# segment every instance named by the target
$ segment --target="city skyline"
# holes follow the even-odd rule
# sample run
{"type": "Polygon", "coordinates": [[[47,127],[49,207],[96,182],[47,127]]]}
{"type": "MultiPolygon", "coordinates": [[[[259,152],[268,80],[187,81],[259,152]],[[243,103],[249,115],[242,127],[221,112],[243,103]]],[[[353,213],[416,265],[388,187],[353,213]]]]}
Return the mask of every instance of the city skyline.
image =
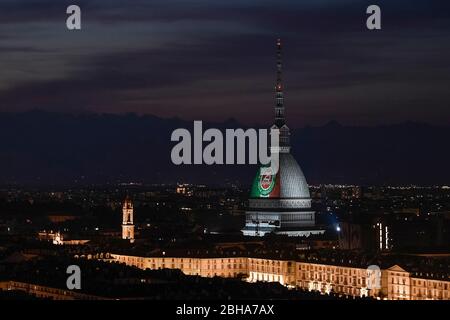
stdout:
{"type": "MultiPolygon", "coordinates": [[[[450,3],[442,0],[379,0],[376,4],[368,0],[228,0],[138,0],[127,3],[119,0],[4,0],[0,2],[0,262],[0,300],[35,300],[48,309],[47,300],[112,300],[128,318],[135,307],[124,307],[116,300],[143,300],[146,314],[198,318],[265,316],[284,319],[305,310],[306,301],[356,302],[382,306],[385,300],[450,300],[450,120],[450,3]]],[[[320,306],[314,303],[313,310],[324,316],[320,306]]],[[[336,313],[337,308],[321,308],[336,313]]]]}
{"type": "Polygon", "coordinates": [[[289,296],[292,301],[316,299],[450,300],[450,287],[448,265],[449,190],[436,188],[427,190],[379,188],[365,189],[353,186],[330,186],[312,189],[315,207],[319,209],[319,223],[326,233],[320,235],[301,237],[271,234],[261,238],[256,242],[245,236],[239,235],[239,222],[242,215],[244,193],[237,189],[210,189],[204,186],[181,185],[128,190],[68,190],[61,192],[25,191],[0,191],[0,209],[3,213],[0,225],[0,236],[6,247],[0,250],[0,266],[4,271],[0,283],[0,293],[7,291],[10,296],[26,295],[61,300],[156,299],[154,278],[165,281],[176,276],[177,284],[183,286],[195,281],[203,292],[191,297],[163,281],[163,288],[171,288],[163,295],[167,298],[180,297],[187,299],[223,297],[223,291],[208,291],[222,278],[221,290],[226,290],[235,299],[246,296],[247,290],[266,284],[265,293],[271,296],[278,292],[276,299],[289,296]],[[77,291],[65,286],[65,267],[67,263],[88,271],[77,291]],[[108,281],[103,272],[116,274],[120,278],[125,276],[128,280],[114,281],[109,291],[102,287],[108,281]],[[69,208],[71,214],[55,213],[51,208],[55,206],[69,208]],[[234,229],[218,221],[222,215],[235,223],[234,229]],[[19,248],[10,246],[15,239],[24,239],[19,248]],[[39,278],[23,271],[39,269],[39,278]],[[21,208],[20,213],[14,215],[14,208],[21,208]],[[228,287],[239,285],[241,290],[228,287]],[[279,291],[283,287],[292,292],[279,291]],[[26,217],[25,223],[16,223],[26,217]],[[216,217],[205,220],[210,214],[216,217]],[[199,214],[206,209],[208,214],[199,214]]]}

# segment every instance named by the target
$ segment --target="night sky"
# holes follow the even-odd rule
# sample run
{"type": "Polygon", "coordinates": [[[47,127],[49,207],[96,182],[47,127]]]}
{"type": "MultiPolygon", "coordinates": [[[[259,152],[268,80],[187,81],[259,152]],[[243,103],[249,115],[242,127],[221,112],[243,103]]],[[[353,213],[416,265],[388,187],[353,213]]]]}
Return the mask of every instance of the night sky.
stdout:
{"type": "Polygon", "coordinates": [[[135,0],[131,1],[109,0],[1,0],[0,8],[0,111],[25,111],[35,109],[75,113],[124,113],[131,112],[190,120],[195,119],[221,121],[232,118],[248,125],[271,122],[275,76],[275,40],[281,36],[284,44],[284,71],[287,115],[290,126],[321,125],[331,120],[350,125],[372,125],[414,121],[450,125],[450,2],[442,0],[398,0],[380,1],[348,0],[267,0],[261,1],[239,0],[177,0],[135,0]],[[376,3],[382,8],[382,31],[366,30],[366,7],[376,3]],[[80,5],[82,12],[82,31],[66,30],[66,7],[71,4],[80,5]]]}

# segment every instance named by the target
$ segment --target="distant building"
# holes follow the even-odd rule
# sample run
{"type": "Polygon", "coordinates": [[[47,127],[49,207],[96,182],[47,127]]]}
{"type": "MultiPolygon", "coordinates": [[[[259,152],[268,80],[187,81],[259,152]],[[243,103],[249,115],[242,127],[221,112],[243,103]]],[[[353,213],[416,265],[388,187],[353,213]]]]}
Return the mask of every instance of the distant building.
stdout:
{"type": "Polygon", "coordinates": [[[131,241],[129,242],[133,244],[135,235],[134,236],[135,231],[134,220],[133,222],[134,217],[133,204],[131,200],[127,197],[124,202],[122,210],[123,214],[122,231],[122,239],[131,241]]]}
{"type": "Polygon", "coordinates": [[[188,196],[192,196],[193,194],[193,189],[191,185],[187,184],[178,184],[176,188],[176,193],[182,195],[188,196]]]}
{"type": "Polygon", "coordinates": [[[281,40],[277,41],[277,73],[275,119],[272,128],[279,129],[280,134],[279,148],[271,151],[279,153],[279,169],[277,173],[271,174],[261,174],[259,170],[254,180],[251,191],[245,226],[241,231],[245,236],[263,236],[270,233],[284,234],[291,236],[308,236],[312,234],[321,234],[325,231],[315,229],[315,212],[311,210],[311,199],[308,185],[300,167],[290,152],[290,130],[286,124],[282,81],[281,74],[281,40]]]}
{"type": "Polygon", "coordinates": [[[369,229],[363,225],[346,222],[340,222],[339,225],[340,230],[338,234],[339,236],[339,248],[345,250],[359,250],[365,248],[370,248],[371,241],[364,241],[364,235],[370,235],[366,232],[364,232],[364,229],[369,229]]]}
{"type": "Polygon", "coordinates": [[[14,281],[0,281],[0,291],[21,291],[39,298],[57,300],[104,300],[109,299],[92,295],[76,292],[72,290],[68,290],[57,288],[22,282],[14,281]]]}
{"type": "Polygon", "coordinates": [[[391,232],[390,226],[384,220],[376,218],[368,221],[349,222],[345,221],[339,223],[339,248],[345,250],[355,250],[378,251],[384,251],[392,249],[391,238],[390,232],[391,232]]]}
{"type": "Polygon", "coordinates": [[[407,214],[403,213],[394,215],[391,220],[392,230],[391,229],[392,246],[396,249],[409,250],[413,249],[442,248],[448,249],[448,245],[450,242],[450,221],[443,212],[430,213],[428,214],[418,216],[414,214],[407,214]]]}
{"type": "Polygon", "coordinates": [[[83,245],[89,242],[91,240],[87,239],[66,239],[67,235],[64,234],[59,231],[55,232],[51,231],[42,231],[38,233],[38,240],[51,242],[55,245],[83,245]]]}
{"type": "Polygon", "coordinates": [[[390,236],[390,229],[388,225],[384,222],[381,220],[376,223],[375,227],[376,233],[376,237],[379,251],[383,251],[391,249],[390,236]]]}

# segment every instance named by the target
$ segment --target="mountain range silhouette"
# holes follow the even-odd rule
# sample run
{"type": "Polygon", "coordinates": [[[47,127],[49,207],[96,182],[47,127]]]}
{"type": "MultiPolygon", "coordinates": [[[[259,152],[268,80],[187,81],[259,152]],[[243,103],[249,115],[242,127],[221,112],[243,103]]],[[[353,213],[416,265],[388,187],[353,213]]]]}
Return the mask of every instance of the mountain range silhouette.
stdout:
{"type": "MultiPolygon", "coordinates": [[[[250,186],[256,167],[244,165],[207,165],[174,166],[170,158],[170,152],[175,143],[170,140],[171,132],[178,127],[192,129],[193,122],[175,118],[167,119],[149,115],[123,114],[69,114],[40,111],[31,111],[22,113],[0,113],[0,184],[35,185],[111,184],[123,182],[136,182],[145,184],[187,182],[220,185],[233,183],[250,186]]],[[[450,184],[450,126],[437,126],[420,123],[407,122],[399,124],[369,127],[359,126],[346,126],[333,121],[323,126],[298,128],[292,128],[292,152],[302,168],[309,184],[336,183],[366,185],[403,185],[407,184],[428,185],[450,184]]],[[[231,119],[220,123],[204,123],[204,128],[213,127],[221,129],[243,127],[236,120],[231,119]]]]}

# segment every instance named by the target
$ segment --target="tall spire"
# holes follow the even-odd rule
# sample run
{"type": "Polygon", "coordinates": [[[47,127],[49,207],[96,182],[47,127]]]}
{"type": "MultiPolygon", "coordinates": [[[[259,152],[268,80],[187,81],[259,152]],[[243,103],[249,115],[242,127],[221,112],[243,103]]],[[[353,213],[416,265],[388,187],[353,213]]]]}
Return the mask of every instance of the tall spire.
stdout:
{"type": "Polygon", "coordinates": [[[290,152],[290,144],[289,139],[290,133],[285,121],[285,116],[284,99],[282,79],[282,46],[281,39],[277,39],[277,80],[275,89],[276,91],[275,119],[274,126],[280,130],[280,152],[290,152]]]}
{"type": "Polygon", "coordinates": [[[277,39],[277,72],[276,95],[275,118],[275,124],[279,129],[285,124],[284,111],[284,99],[283,95],[282,74],[282,48],[281,39],[277,39]]]}
{"type": "Polygon", "coordinates": [[[123,204],[122,211],[123,215],[122,230],[122,239],[129,240],[131,244],[132,243],[134,242],[134,234],[135,228],[133,220],[134,216],[133,208],[133,204],[128,194],[123,204]]]}

